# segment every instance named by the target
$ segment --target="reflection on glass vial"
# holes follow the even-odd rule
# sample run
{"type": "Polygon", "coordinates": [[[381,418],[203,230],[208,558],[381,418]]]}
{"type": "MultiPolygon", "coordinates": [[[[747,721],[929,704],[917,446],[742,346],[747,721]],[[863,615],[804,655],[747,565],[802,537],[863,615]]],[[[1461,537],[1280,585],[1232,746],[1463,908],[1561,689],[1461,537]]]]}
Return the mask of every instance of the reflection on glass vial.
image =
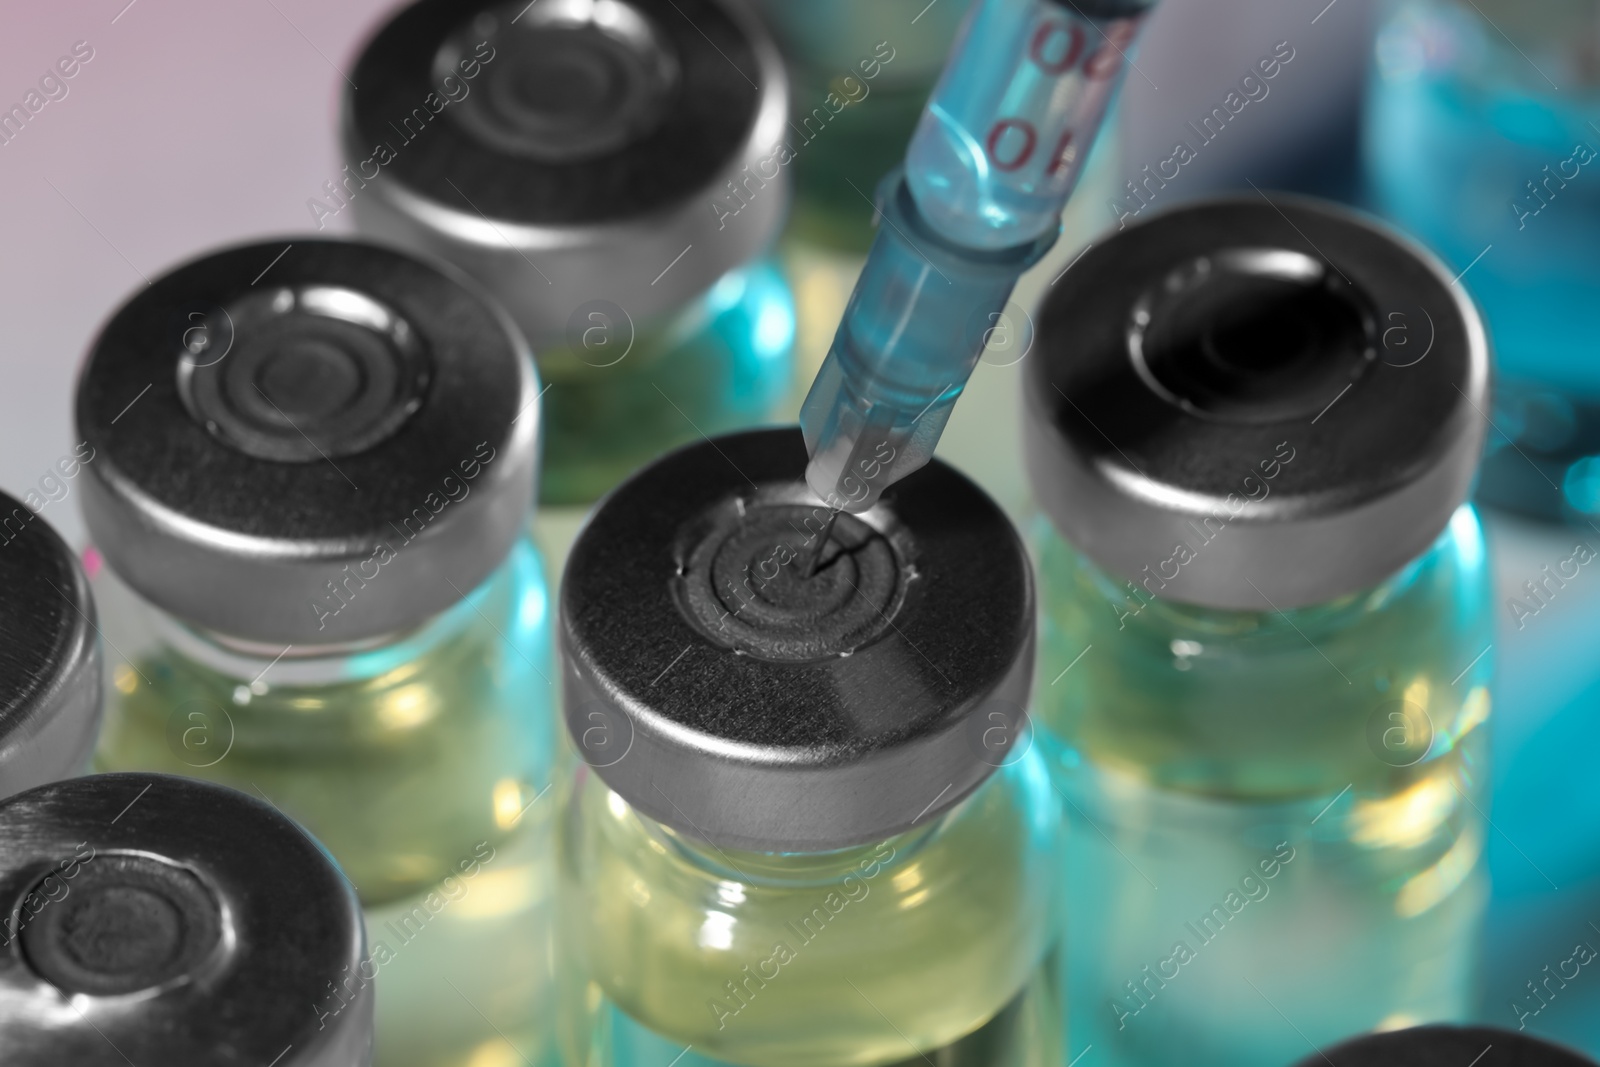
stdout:
{"type": "Polygon", "coordinates": [[[540,559],[524,534],[534,480],[538,420],[535,377],[520,338],[486,300],[433,269],[394,252],[349,243],[299,242],[226,250],[180,268],[118,311],[96,343],[79,387],[79,429],[100,454],[83,491],[108,644],[108,711],[96,761],[103,770],[156,770],[219,781],[273,805],[308,829],[337,859],[367,910],[368,955],[315,1010],[338,1017],[358,991],[378,986],[377,1063],[442,1067],[513,1055],[539,1056],[551,1029],[549,814],[539,800],[550,781],[554,741],[549,608],[540,559]],[[172,344],[160,324],[180,320],[190,302],[202,305],[211,334],[202,346],[172,344]],[[273,261],[265,303],[249,281],[273,261]],[[151,388],[125,413],[120,410],[146,382],[151,388]]]}
{"type": "Polygon", "coordinates": [[[1042,309],[1025,432],[1033,483],[1048,516],[1037,531],[1042,623],[1036,706],[1042,746],[1083,831],[1068,839],[1066,988],[1071,1040],[1116,1064],[1282,1064],[1350,1032],[1466,1017],[1476,996],[1477,929],[1486,900],[1484,791],[1493,613],[1483,533],[1465,498],[1481,444],[1488,355],[1470,306],[1449,285],[1450,274],[1363,220],[1304,201],[1274,198],[1294,227],[1262,201],[1222,201],[1169,212],[1091,251],[1042,309]],[[1428,360],[1404,365],[1381,357],[1381,309],[1404,300],[1432,315],[1441,341],[1428,360]]]}
{"type": "Polygon", "coordinates": [[[0,492],[0,646],[6,650],[0,661],[0,797],[86,771],[101,721],[101,654],[96,632],[96,609],[84,576],[72,553],[42,514],[49,504],[66,498],[71,482],[94,457],[93,450],[81,445],[40,479],[40,493],[30,490],[22,501],[0,492]]]}
{"type": "Polygon", "coordinates": [[[1390,218],[1437,250],[1484,310],[1499,371],[1492,437],[1480,489],[1483,500],[1524,513],[1581,520],[1600,515],[1600,369],[1590,355],[1600,319],[1600,177],[1600,68],[1594,43],[1600,30],[1600,8],[1591,3],[1529,5],[1496,0],[1410,0],[1393,4],[1378,38],[1366,122],[1366,168],[1377,204],[1390,218]]]}
{"type": "Polygon", "coordinates": [[[3,894],[5,955],[0,963],[0,1059],[10,1067],[109,1067],[114,1064],[269,1063],[295,1067],[366,1067],[371,1062],[373,995],[345,980],[366,963],[360,908],[345,879],[314,840],[263,801],[210,784],[153,774],[108,774],[77,778],[28,790],[0,803],[0,890],[3,894]],[[314,1006],[339,990],[344,1010],[318,1014],[314,1006]]]}
{"type": "Polygon", "coordinates": [[[972,483],[938,462],[897,484],[874,511],[839,518],[812,574],[805,569],[822,521],[800,487],[807,454],[795,430],[729,436],[667,456],[606,498],[575,545],[562,591],[567,723],[581,764],[568,788],[559,828],[559,894],[570,918],[559,931],[564,964],[561,1051],[567,1062],[624,1067],[918,1063],[1042,1066],[1061,1062],[1054,910],[1060,809],[1024,716],[1034,630],[1031,585],[1022,548],[1002,514],[972,483]]]}
{"type": "Polygon", "coordinates": [[[764,256],[788,207],[790,177],[767,156],[784,129],[787,105],[781,59],[763,30],[742,7],[717,0],[610,0],[600,3],[423,0],[404,9],[380,29],[358,60],[345,114],[346,179],[336,211],[348,204],[363,233],[450,261],[472,275],[506,306],[533,347],[547,390],[542,500],[552,504],[587,504],[662,451],[716,432],[763,421],[785,399],[791,383],[794,306],[787,285],[764,256]]]}

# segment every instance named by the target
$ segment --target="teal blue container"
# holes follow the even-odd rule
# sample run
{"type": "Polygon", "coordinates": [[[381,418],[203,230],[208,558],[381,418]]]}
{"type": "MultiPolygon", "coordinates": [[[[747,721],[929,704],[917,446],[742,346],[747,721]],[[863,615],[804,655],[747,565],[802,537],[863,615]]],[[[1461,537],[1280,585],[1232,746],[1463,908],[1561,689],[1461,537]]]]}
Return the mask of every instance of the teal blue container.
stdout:
{"type": "Polygon", "coordinates": [[[1488,502],[1535,516],[1585,522],[1600,514],[1600,364],[1594,357],[1600,311],[1600,64],[1596,63],[1600,5],[1590,0],[1522,4],[1512,0],[1408,0],[1386,4],[1374,55],[1365,124],[1365,167],[1374,202],[1386,216],[1436,250],[1483,309],[1500,373],[1491,446],[1479,495],[1488,502]]]}
{"type": "Polygon", "coordinates": [[[1035,532],[1042,618],[1034,722],[1068,807],[1065,1001],[1069,1047],[1121,1067],[1283,1064],[1351,1032],[1468,1018],[1478,988],[1478,928],[1486,900],[1486,752],[1494,609],[1482,529],[1466,498],[1482,443],[1488,355],[1474,313],[1437,262],[1355,215],[1277,195],[1188,206],[1131,229],[1089,252],[1043,307],[1025,428],[1032,481],[1047,514],[1035,532]],[[1399,308],[1413,322],[1433,321],[1438,343],[1421,362],[1384,347],[1380,323],[1399,308]]]}

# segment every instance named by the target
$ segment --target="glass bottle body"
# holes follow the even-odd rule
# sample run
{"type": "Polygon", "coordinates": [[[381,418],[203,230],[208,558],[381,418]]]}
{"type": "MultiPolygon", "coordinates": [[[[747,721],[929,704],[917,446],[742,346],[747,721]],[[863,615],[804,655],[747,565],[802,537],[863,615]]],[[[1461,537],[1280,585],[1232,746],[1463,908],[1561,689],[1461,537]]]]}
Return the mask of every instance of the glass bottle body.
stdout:
{"type": "MultiPolygon", "coordinates": [[[[1393,4],[1378,37],[1364,133],[1367,177],[1378,208],[1441,255],[1484,312],[1499,369],[1493,436],[1479,495],[1492,503],[1548,517],[1600,515],[1600,365],[1590,355],[1600,321],[1600,163],[1600,5],[1591,0],[1533,5],[1497,0],[1408,0],[1393,4]]],[[[1428,339],[1409,328],[1420,354],[1428,339]]]]}
{"type": "Polygon", "coordinates": [[[594,308],[570,325],[565,345],[539,347],[535,355],[548,391],[543,398],[541,502],[554,505],[590,504],[639,467],[678,445],[762,422],[786,399],[793,385],[794,302],[786,281],[772,263],[761,261],[728,272],[704,296],[660,323],[633,323],[620,308],[594,308]]]}
{"type": "Polygon", "coordinates": [[[209,779],[265,800],[296,820],[338,860],[367,912],[369,958],[313,1008],[336,1015],[362,985],[379,985],[377,1064],[411,1067],[452,1067],[470,1062],[487,1045],[516,1044],[530,1052],[550,1036],[551,818],[537,799],[550,780],[554,739],[549,604],[538,554],[526,539],[515,546],[504,565],[459,603],[410,633],[355,649],[252,649],[195,631],[144,603],[106,567],[93,580],[108,643],[107,719],[95,760],[99,770],[148,770],[209,779]]]}
{"type": "Polygon", "coordinates": [[[579,768],[560,827],[560,892],[568,910],[562,1042],[566,1062],[596,1067],[739,1064],[755,1067],[839,1067],[924,1061],[1028,1067],[1059,1063],[1054,910],[1060,812],[1042,761],[1033,752],[997,772],[968,799],[932,822],[885,842],[824,853],[762,853],[720,849],[676,833],[631,808],[587,767],[579,768]]]}
{"type": "Polygon", "coordinates": [[[1471,508],[1462,507],[1431,550],[1375,589],[1285,614],[1211,610],[1161,600],[1144,587],[1110,578],[1041,523],[1039,542],[1042,624],[1036,720],[1044,749],[1082,830],[1069,838],[1066,903],[1068,1027],[1074,1048],[1092,1043],[1116,1064],[1282,1064],[1355,1031],[1466,1018],[1476,994],[1478,927],[1486,901],[1484,788],[1492,602],[1481,529],[1471,508]]]}

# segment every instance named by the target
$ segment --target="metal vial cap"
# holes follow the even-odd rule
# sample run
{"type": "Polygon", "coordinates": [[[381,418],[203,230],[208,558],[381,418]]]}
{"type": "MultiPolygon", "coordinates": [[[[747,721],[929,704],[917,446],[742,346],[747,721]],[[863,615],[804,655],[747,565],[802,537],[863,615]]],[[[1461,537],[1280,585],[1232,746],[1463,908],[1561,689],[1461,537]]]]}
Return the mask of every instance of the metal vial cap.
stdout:
{"type": "Polygon", "coordinates": [[[1034,652],[1034,593],[1025,551],[1003,512],[970,480],[937,460],[887,489],[878,505],[858,516],[840,514],[812,578],[803,569],[828,514],[803,487],[807,453],[798,429],[774,429],[721,437],[668,454],[614,491],[593,514],[569,556],[561,594],[566,720],[579,753],[607,785],[644,813],[686,834],[723,846],[765,851],[819,851],[878,841],[936,818],[1026,750],[1025,712],[1034,652]]]}
{"type": "Polygon", "coordinates": [[[638,323],[694,300],[722,275],[760,253],[775,238],[788,205],[787,92],[781,58],[762,26],[741,4],[702,0],[424,0],[402,10],[364,47],[345,98],[343,141],[347,167],[342,190],[363,233],[456,262],[501,298],[536,347],[564,341],[572,323],[589,324],[589,311],[621,312],[638,323]]]}
{"type": "Polygon", "coordinates": [[[73,554],[49,523],[22,502],[0,492],[0,647],[5,650],[0,659],[0,798],[84,770],[101,724],[102,673],[94,604],[85,577],[73,554]]]}
{"type": "Polygon", "coordinates": [[[538,421],[536,380],[525,344],[504,313],[463,278],[392,251],[362,244],[299,239],[225,249],[179,267],[133,297],[106,324],[90,352],[76,392],[77,431],[97,454],[86,470],[82,505],[91,536],[117,574],[148,600],[186,622],[249,642],[332,645],[407,630],[459,600],[498,567],[523,529],[534,491],[538,421]]]}
{"type": "Polygon", "coordinates": [[[1368,218],[1314,201],[1275,194],[1272,198],[1226,198],[1183,207],[1130,227],[1088,250],[1056,285],[1040,311],[1035,352],[1026,373],[1025,449],[1034,492],[1062,535],[1099,566],[1164,598],[1224,609],[1281,610],[1318,603],[1374,585],[1426,550],[1466,496],[1483,446],[1489,386],[1488,350],[1482,323],[1464,292],[1434,257],[1368,218]]]}
{"type": "Polygon", "coordinates": [[[1523,1033],[1492,1027],[1464,1027],[1433,1025],[1359,1036],[1299,1062],[1298,1067],[1457,1067],[1463,1063],[1473,1063],[1480,1067],[1595,1067],[1594,1061],[1580,1053],[1523,1033]]]}
{"type": "Polygon", "coordinates": [[[278,811],[245,794],[197,780],[153,774],[106,774],[67,780],[31,790],[0,803],[0,893],[7,949],[0,952],[0,1060],[12,1067],[122,1067],[126,1064],[274,1064],[278,1067],[361,1067],[370,1061],[373,999],[361,912],[351,888],[320,846],[278,811]]]}

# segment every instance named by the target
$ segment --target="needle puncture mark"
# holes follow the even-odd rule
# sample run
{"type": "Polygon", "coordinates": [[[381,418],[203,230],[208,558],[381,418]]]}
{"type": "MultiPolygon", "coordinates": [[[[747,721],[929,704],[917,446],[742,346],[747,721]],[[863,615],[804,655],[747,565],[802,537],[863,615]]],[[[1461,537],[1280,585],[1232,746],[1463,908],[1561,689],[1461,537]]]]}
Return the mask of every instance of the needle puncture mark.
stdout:
{"type": "Polygon", "coordinates": [[[148,392],[154,383],[150,383],[131,401],[122,410],[118,415],[110,421],[113,426],[132,406],[148,392]]]}
{"type": "Polygon", "coordinates": [[[1353,387],[1353,383],[1349,383],[1340,392],[1312,421],[1313,426],[1324,415],[1353,387]]]}
{"type": "Polygon", "coordinates": [[[1067,672],[1081,660],[1093,646],[1090,644],[1074,658],[1052,682],[1052,686],[1061,680],[1067,672]]]}
{"type": "Polygon", "coordinates": [[[1452,687],[1456,685],[1466,673],[1468,673],[1487,653],[1492,647],[1492,642],[1474,658],[1456,677],[1451,683],[1452,687]]]}
{"type": "Polygon", "coordinates": [[[692,248],[694,244],[690,243],[660,274],[658,274],[651,284],[652,287],[683,258],[692,248]]]}
{"type": "Polygon", "coordinates": [[[1324,815],[1353,787],[1353,782],[1340,791],[1311,821],[1313,825],[1324,815]]]}
{"type": "Polygon", "coordinates": [[[250,284],[253,287],[269,271],[270,271],[293,246],[289,244],[262,270],[250,284]]]}
{"type": "Polygon", "coordinates": [[[151,784],[147,784],[132,801],[121,810],[116,817],[111,820],[111,824],[113,825],[145,795],[151,787],[151,784]]]}
{"type": "Polygon", "coordinates": [[[840,509],[830,509],[830,513],[825,525],[818,535],[816,544],[811,551],[804,573],[805,578],[810,579],[815,573],[835,524],[840,513],[840,509]]]}

